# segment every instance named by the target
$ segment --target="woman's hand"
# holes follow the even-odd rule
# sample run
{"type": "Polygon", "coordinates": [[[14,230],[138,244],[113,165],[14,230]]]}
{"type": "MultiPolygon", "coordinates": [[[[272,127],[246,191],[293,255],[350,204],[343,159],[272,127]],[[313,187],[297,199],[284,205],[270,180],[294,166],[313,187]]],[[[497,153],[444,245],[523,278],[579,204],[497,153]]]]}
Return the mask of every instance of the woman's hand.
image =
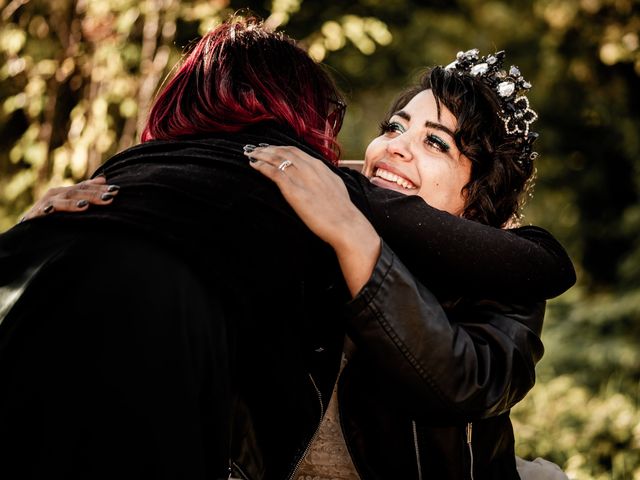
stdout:
{"type": "Polygon", "coordinates": [[[295,147],[285,146],[269,146],[257,147],[249,145],[245,147],[245,154],[250,158],[251,166],[276,183],[284,197],[302,220],[315,234],[334,248],[351,293],[355,296],[369,279],[380,252],[380,239],[372,225],[350,200],[347,190],[342,180],[336,175],[319,159],[312,157],[295,147]]]}
{"type": "Polygon", "coordinates": [[[47,215],[55,211],[64,212],[79,212],[87,210],[90,204],[97,205],[106,205],[112,202],[119,189],[118,185],[107,185],[106,180],[102,175],[93,179],[87,180],[71,186],[65,187],[53,188],[47,191],[42,198],[37,201],[27,212],[21,221],[42,216],[47,215]]]}

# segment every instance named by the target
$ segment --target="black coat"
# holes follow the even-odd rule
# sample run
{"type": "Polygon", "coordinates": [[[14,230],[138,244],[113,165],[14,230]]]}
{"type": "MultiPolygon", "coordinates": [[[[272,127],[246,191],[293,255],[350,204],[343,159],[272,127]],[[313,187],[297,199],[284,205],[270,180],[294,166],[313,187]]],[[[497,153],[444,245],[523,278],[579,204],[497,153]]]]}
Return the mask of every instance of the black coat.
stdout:
{"type": "MultiPolygon", "coordinates": [[[[182,428],[177,436],[163,435],[164,449],[158,448],[159,433],[151,430],[122,451],[114,449],[116,431],[98,444],[115,472],[121,459],[134,457],[135,445],[144,445],[138,467],[154,472],[155,478],[168,478],[186,462],[200,465],[189,478],[209,477],[227,468],[226,457],[250,471],[251,478],[287,479],[319,423],[320,399],[327,402],[337,374],[345,325],[337,313],[349,298],[332,251],[303,225],[279,194],[276,187],[247,165],[241,146],[260,142],[305,147],[285,132],[264,126],[245,133],[173,142],[149,142],[115,156],[99,170],[122,189],[113,204],[78,215],[57,214],[21,224],[0,238],[0,366],[0,378],[18,378],[20,352],[38,335],[58,341],[58,351],[76,352],[77,365],[97,363],[104,370],[93,383],[97,393],[112,363],[106,361],[106,352],[118,351],[118,343],[80,349],[85,333],[76,328],[79,321],[95,325],[94,340],[117,311],[133,326],[140,346],[158,340],[152,333],[160,326],[192,321],[194,331],[206,330],[209,344],[194,346],[189,333],[171,346],[170,336],[158,343],[157,351],[171,351],[172,365],[149,363],[152,374],[179,363],[165,389],[180,392],[186,377],[194,396],[173,404],[158,400],[157,411],[163,411],[170,425],[177,424],[178,410],[199,411],[187,424],[192,427],[190,442],[182,428]],[[49,321],[45,334],[33,326],[69,302],[78,303],[75,316],[70,314],[66,330],[49,321]],[[195,417],[208,419],[204,424],[218,433],[199,431],[195,417]],[[97,304],[109,304],[109,314],[90,310],[97,304]],[[187,448],[204,437],[207,448],[187,448]],[[200,306],[196,314],[185,307],[192,303],[200,306]],[[172,287],[170,278],[180,278],[179,285],[172,287]],[[159,453],[174,447],[174,456],[159,453]],[[198,375],[187,374],[195,364],[198,375]]],[[[558,295],[574,282],[573,266],[560,245],[545,231],[529,226],[509,233],[461,220],[429,207],[420,199],[378,189],[353,171],[335,170],[344,179],[354,203],[365,213],[385,240],[431,290],[443,298],[452,292],[484,298],[537,299],[558,295]]],[[[14,406],[23,403],[18,385],[0,406],[6,415],[0,419],[8,438],[19,430],[17,418],[35,414],[14,406]]],[[[79,428],[84,420],[69,413],[69,435],[105,436],[100,430],[79,428]]],[[[74,362],[66,362],[65,369],[55,370],[67,385],[80,384],[74,362]]],[[[143,401],[127,395],[127,418],[138,418],[131,411],[144,411],[143,401]]],[[[32,411],[48,401],[49,390],[30,393],[32,411]]],[[[41,467],[47,462],[46,444],[28,454],[41,467]]],[[[89,460],[82,465],[97,467],[94,455],[83,450],[78,455],[89,460]]],[[[112,410],[114,405],[94,404],[95,411],[112,410]]]]}
{"type": "Polygon", "coordinates": [[[362,479],[517,479],[513,434],[508,410],[521,399],[535,383],[535,365],[544,353],[540,337],[544,313],[544,302],[527,302],[507,305],[491,301],[461,300],[444,310],[430,291],[420,284],[389,248],[385,247],[369,282],[348,307],[348,331],[357,347],[340,378],[338,394],[343,432],[353,459],[362,479]]]}

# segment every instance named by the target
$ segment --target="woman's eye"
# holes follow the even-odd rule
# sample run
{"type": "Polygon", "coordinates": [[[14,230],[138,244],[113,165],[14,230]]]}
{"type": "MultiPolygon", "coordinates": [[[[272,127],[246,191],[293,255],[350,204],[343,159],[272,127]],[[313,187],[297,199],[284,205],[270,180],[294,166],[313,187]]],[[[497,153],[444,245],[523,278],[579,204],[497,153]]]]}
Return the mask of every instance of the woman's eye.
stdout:
{"type": "Polygon", "coordinates": [[[389,132],[403,133],[405,130],[403,126],[400,123],[396,122],[383,121],[380,125],[380,134],[391,133],[389,132]]]}
{"type": "Polygon", "coordinates": [[[445,141],[436,135],[432,134],[428,134],[424,142],[442,152],[449,152],[450,147],[445,141]]]}

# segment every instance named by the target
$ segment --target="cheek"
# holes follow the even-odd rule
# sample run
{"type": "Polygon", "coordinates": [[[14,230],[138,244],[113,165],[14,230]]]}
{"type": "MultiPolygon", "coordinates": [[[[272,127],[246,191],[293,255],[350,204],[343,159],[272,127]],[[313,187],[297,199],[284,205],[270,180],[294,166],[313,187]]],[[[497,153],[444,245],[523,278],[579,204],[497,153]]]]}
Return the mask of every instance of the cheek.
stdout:
{"type": "Polygon", "coordinates": [[[371,176],[373,168],[374,163],[379,160],[381,155],[385,150],[382,140],[380,138],[376,138],[368,145],[365,152],[363,173],[367,176],[371,176]]]}
{"type": "Polygon", "coordinates": [[[421,189],[416,193],[428,203],[436,208],[447,211],[450,213],[457,215],[464,205],[464,198],[462,189],[466,184],[468,180],[468,175],[458,169],[453,169],[432,159],[431,162],[425,162],[420,169],[421,189]]]}

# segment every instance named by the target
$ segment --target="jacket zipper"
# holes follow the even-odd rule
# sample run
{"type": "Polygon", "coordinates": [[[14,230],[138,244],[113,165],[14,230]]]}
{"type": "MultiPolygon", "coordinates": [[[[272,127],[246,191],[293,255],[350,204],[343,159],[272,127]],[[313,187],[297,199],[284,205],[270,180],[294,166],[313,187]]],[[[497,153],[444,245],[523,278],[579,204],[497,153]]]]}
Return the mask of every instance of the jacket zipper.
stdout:
{"type": "Polygon", "coordinates": [[[466,442],[468,447],[470,459],[470,480],[474,480],[474,472],[473,474],[474,466],[474,461],[472,445],[472,422],[468,422],[466,428],[466,442]]]}
{"type": "Polygon", "coordinates": [[[309,450],[314,441],[318,435],[324,414],[324,406],[322,400],[322,394],[310,373],[308,375],[315,390],[317,395],[320,407],[320,415],[319,422],[314,432],[303,453],[299,458],[294,468],[288,478],[290,480],[294,478],[302,462],[309,450]]]}
{"type": "Polygon", "coordinates": [[[422,480],[422,476],[420,456],[416,421],[412,420],[413,437],[414,443],[415,452],[417,468],[418,476],[418,480],[422,480]]]}
{"type": "Polygon", "coordinates": [[[235,462],[234,461],[230,461],[230,471],[229,475],[228,480],[249,480],[249,478],[244,472],[240,466],[235,462]],[[241,479],[236,478],[238,477],[233,477],[234,472],[234,468],[237,473],[241,475],[241,479]]]}

